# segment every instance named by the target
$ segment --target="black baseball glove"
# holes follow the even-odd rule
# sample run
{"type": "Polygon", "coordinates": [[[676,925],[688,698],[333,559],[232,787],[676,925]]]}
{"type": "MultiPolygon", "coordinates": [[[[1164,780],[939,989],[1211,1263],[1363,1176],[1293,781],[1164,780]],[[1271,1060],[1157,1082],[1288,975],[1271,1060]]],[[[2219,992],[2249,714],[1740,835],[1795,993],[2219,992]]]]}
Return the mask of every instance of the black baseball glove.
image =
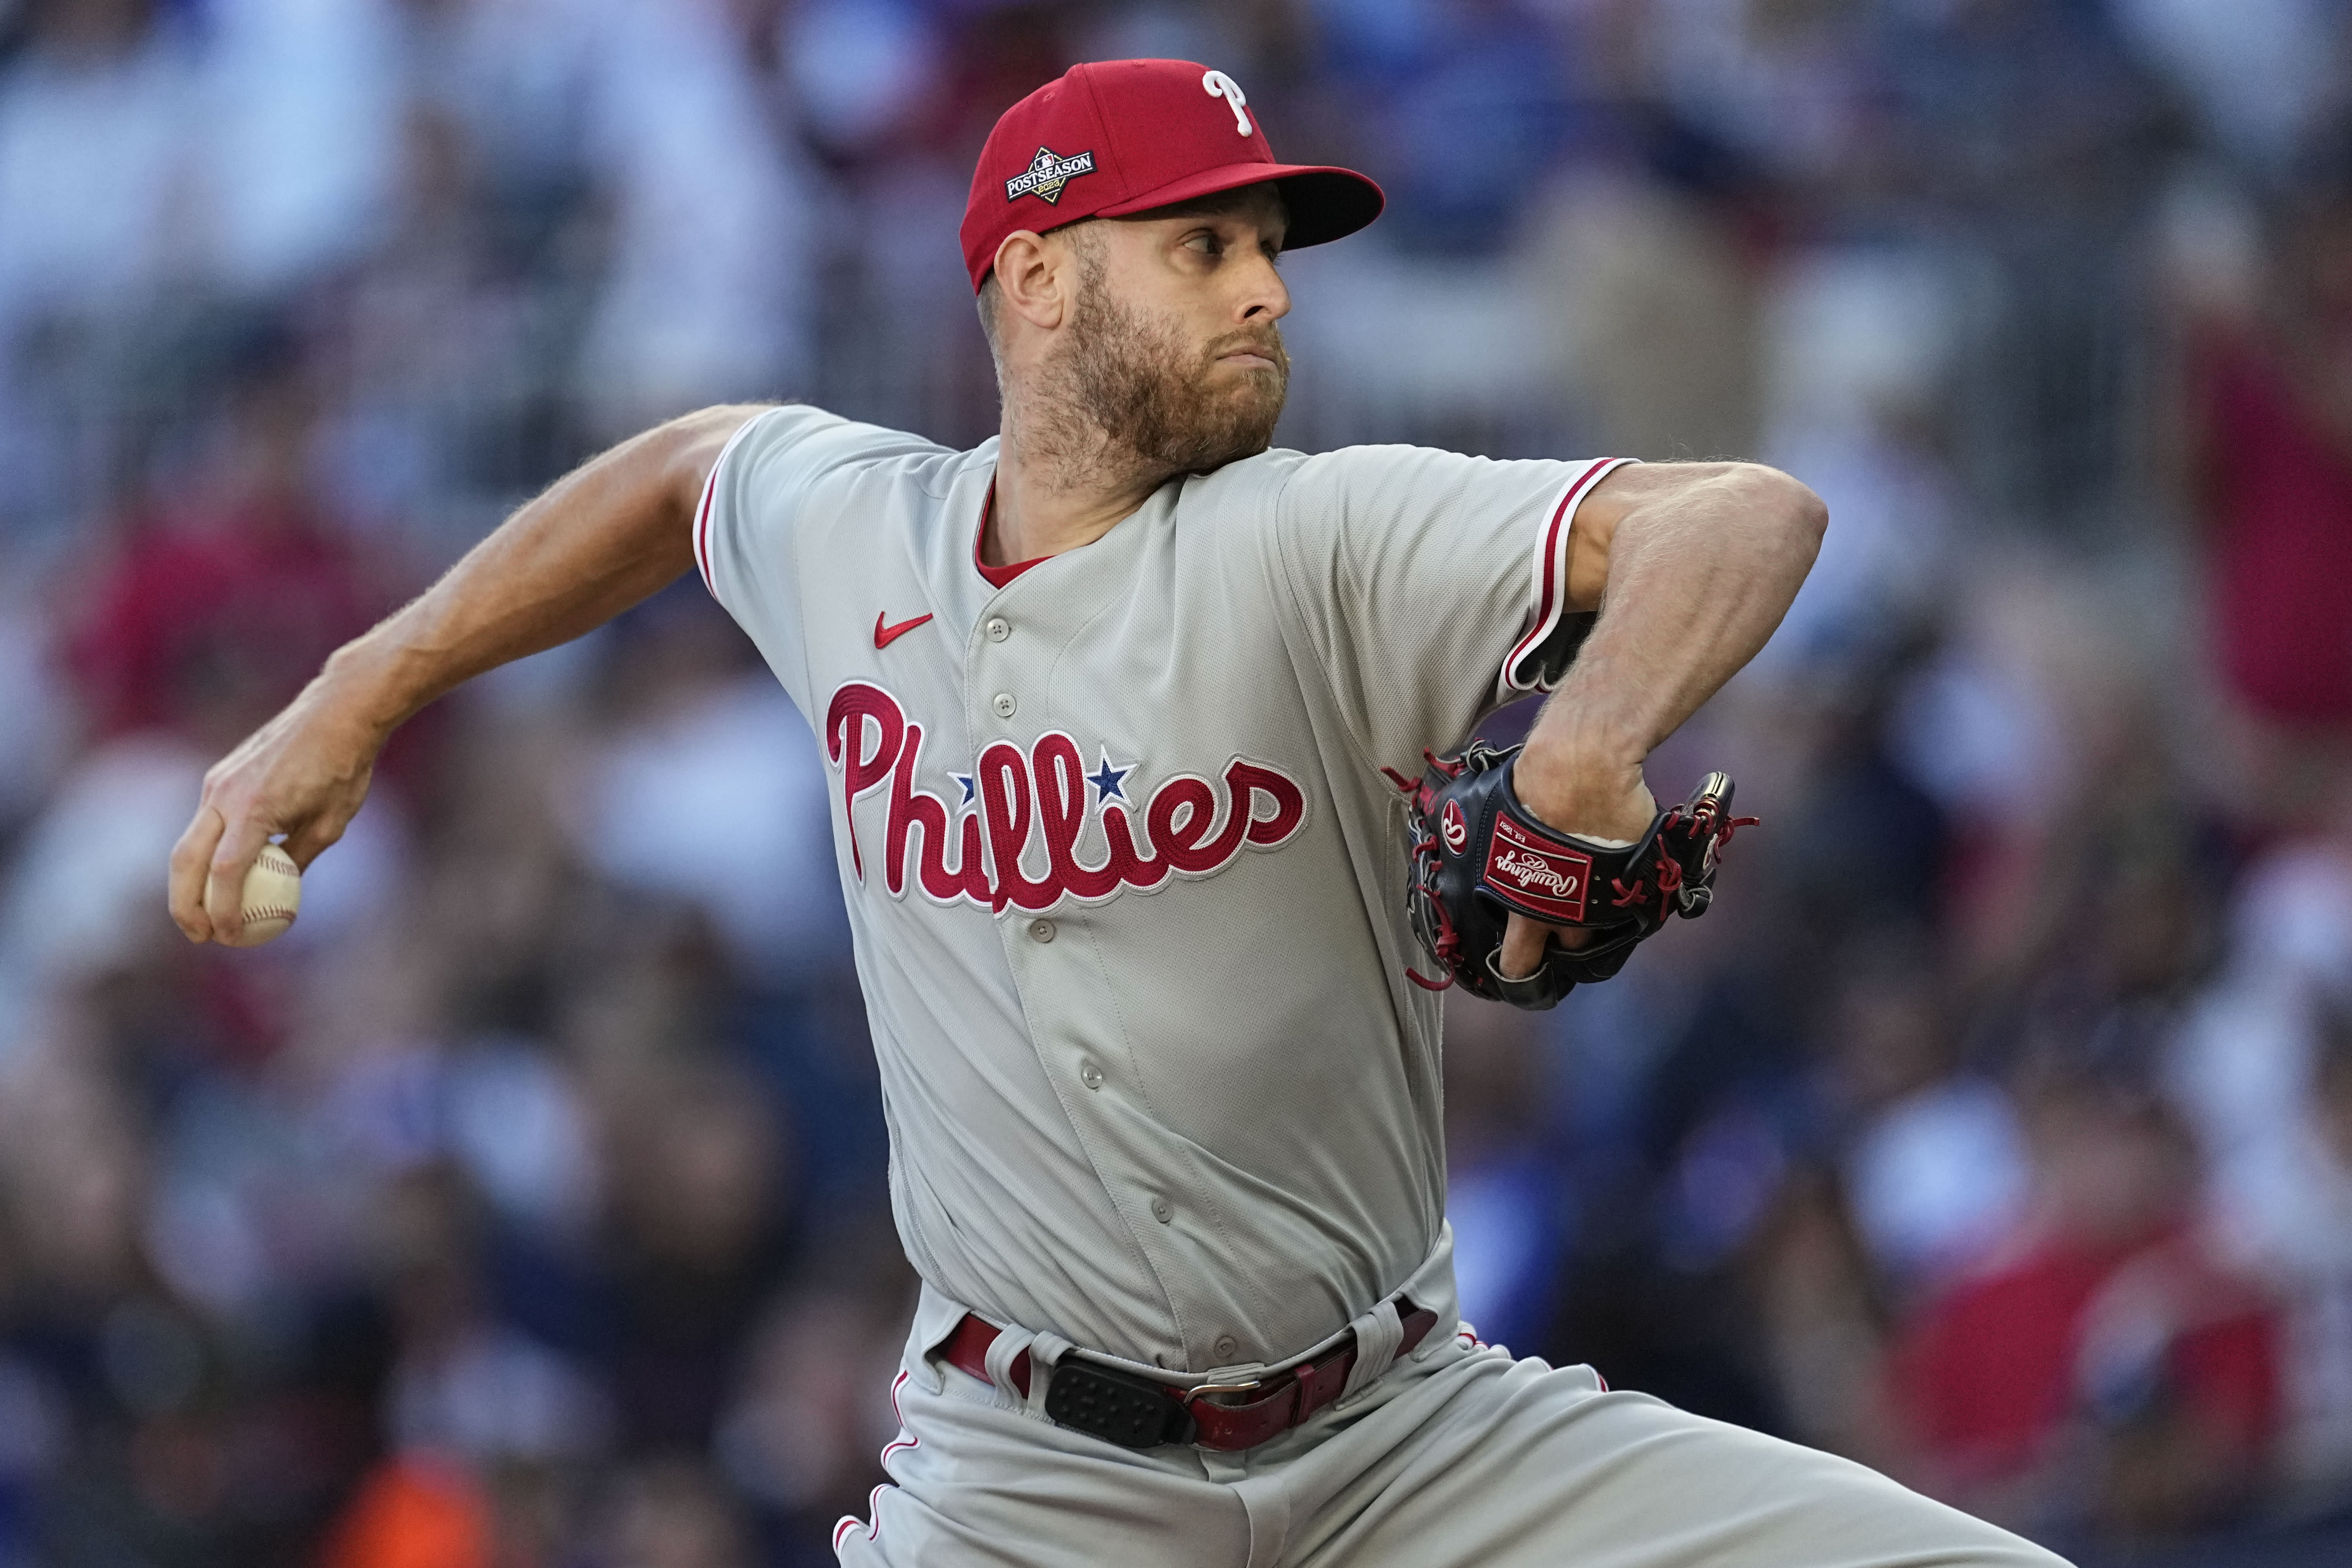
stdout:
{"type": "Polygon", "coordinates": [[[1511,783],[1518,746],[1501,751],[1475,740],[1458,754],[1429,757],[1429,768],[1412,793],[1410,910],[1419,938],[1451,977],[1475,994],[1531,1010],[1551,1008],[1579,983],[1597,983],[1617,974],[1635,945],[1660,930],[1670,914],[1694,919],[1708,909],[1718,852],[1738,828],[1758,819],[1731,817],[1732,780],[1721,772],[1708,773],[1685,802],[1660,812],[1639,842],[1617,847],[1552,829],[1520,805],[1511,783]],[[1508,918],[1514,911],[1555,925],[1591,929],[1594,940],[1578,950],[1549,946],[1543,964],[1530,975],[1512,980],[1501,974],[1500,956],[1508,918]]]}

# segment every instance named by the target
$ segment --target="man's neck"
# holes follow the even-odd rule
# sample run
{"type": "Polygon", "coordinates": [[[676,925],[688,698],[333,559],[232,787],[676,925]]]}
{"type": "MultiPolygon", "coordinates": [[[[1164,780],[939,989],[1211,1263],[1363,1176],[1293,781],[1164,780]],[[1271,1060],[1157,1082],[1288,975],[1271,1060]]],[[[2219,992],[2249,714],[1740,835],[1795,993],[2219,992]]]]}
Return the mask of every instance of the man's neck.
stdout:
{"type": "Polygon", "coordinates": [[[1169,478],[1097,428],[1062,421],[1018,422],[1008,406],[1001,429],[992,521],[980,551],[982,563],[998,567],[1052,556],[1092,542],[1142,505],[1169,478]]]}

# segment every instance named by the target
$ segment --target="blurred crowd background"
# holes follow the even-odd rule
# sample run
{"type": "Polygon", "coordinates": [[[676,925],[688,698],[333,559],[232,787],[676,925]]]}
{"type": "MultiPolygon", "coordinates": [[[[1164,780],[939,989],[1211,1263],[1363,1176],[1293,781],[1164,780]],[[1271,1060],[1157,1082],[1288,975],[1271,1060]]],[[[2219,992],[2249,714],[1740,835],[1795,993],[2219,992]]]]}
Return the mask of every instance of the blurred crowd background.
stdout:
{"type": "Polygon", "coordinates": [[[912,1286],[886,1214],[883,1125],[840,912],[815,746],[744,641],[690,582],[585,641],[483,679],[399,735],[353,833],[312,870],[301,924],[266,951],[191,950],[163,917],[163,868],[205,767],[361,630],[562,468],[645,423],[717,399],[787,395],[967,445],[997,416],[954,234],[976,149],[998,111],[1076,58],[1197,58],[1242,80],[1286,158],[1353,163],[1387,185],[1389,216],[1364,237],[1292,258],[1293,446],[1406,439],[1509,456],[1760,457],[1810,480],[1834,517],[1822,563],[1772,647],[1654,762],[1661,794],[1722,763],[1766,824],[1733,851],[1717,910],[1550,1016],[1449,1003],[1449,1144],[1465,1310],[1488,1340],[1847,1455],[2095,1562],[2268,1565],[2352,1561],[2352,16],[2348,0],[1248,0],[1119,5],[960,0],[0,0],[0,1565],[743,1568],[824,1563],[834,1520],[866,1509],[912,1286]]]}

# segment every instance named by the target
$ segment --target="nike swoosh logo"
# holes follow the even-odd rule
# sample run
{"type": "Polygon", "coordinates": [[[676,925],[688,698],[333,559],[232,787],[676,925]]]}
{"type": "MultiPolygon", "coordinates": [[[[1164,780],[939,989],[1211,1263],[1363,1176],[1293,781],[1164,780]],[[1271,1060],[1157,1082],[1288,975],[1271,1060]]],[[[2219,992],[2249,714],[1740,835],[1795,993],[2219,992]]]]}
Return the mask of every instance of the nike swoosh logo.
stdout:
{"type": "Polygon", "coordinates": [[[934,619],[933,614],[928,614],[891,626],[885,626],[885,613],[878,613],[873,640],[877,650],[887,647],[890,643],[905,634],[934,619]]]}

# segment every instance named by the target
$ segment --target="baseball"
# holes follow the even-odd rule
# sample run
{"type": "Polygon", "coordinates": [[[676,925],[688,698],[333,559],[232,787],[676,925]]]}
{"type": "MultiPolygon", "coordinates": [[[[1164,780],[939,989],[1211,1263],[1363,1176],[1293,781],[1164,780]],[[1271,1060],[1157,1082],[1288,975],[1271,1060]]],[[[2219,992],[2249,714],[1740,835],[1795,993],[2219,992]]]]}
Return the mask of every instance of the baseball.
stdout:
{"type": "Polygon", "coordinates": [[[289,855],[278,844],[266,845],[247,876],[241,899],[244,924],[241,937],[231,945],[250,948],[268,942],[286,931],[296,921],[301,896],[300,872],[289,855]]]}

